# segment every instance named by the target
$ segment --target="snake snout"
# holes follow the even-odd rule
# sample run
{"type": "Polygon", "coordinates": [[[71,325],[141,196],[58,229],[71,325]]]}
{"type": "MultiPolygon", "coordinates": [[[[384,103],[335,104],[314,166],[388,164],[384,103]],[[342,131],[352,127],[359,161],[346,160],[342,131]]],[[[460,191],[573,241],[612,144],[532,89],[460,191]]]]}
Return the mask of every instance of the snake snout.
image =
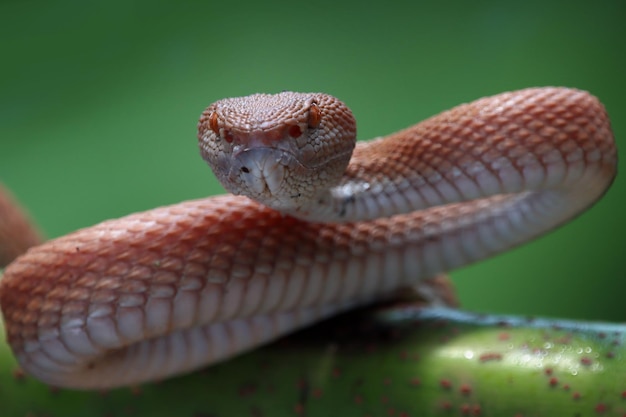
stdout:
{"type": "Polygon", "coordinates": [[[285,150],[269,147],[254,147],[234,151],[230,160],[230,165],[227,180],[230,184],[222,184],[230,190],[235,189],[238,194],[243,194],[273,208],[280,209],[287,209],[293,207],[293,193],[288,190],[289,177],[293,177],[294,171],[302,168],[294,156],[285,150]]]}

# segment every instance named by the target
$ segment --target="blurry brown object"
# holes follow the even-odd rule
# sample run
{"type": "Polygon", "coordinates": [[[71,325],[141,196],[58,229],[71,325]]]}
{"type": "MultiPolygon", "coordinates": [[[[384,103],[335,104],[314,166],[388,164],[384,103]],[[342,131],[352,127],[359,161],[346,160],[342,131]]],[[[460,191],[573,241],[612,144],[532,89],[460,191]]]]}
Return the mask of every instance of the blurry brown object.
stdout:
{"type": "Polygon", "coordinates": [[[4,267],[17,257],[26,251],[30,247],[37,245],[43,241],[42,235],[12,194],[0,182],[0,267],[4,267]]]}

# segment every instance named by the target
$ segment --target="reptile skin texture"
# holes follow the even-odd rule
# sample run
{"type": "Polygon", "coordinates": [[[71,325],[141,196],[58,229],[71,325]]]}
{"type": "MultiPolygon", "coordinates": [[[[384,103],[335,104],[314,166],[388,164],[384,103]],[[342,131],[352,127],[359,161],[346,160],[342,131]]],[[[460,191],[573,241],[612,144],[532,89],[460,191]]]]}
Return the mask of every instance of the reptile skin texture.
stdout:
{"type": "Polygon", "coordinates": [[[260,95],[217,101],[202,114],[198,127],[199,149],[228,190],[236,194],[185,202],[104,222],[31,248],[7,267],[0,285],[0,303],[6,326],[7,338],[23,370],[49,384],[84,389],[106,388],[155,380],[196,369],[258,346],[305,325],[353,307],[388,297],[399,289],[418,285],[446,271],[498,254],[549,231],[580,214],[604,194],[616,174],[617,154],[607,114],[599,100],[584,91],[562,88],[534,88],[497,95],[461,105],[394,134],[355,145],[356,124],[346,105],[326,94],[282,93],[274,96],[260,95]]]}

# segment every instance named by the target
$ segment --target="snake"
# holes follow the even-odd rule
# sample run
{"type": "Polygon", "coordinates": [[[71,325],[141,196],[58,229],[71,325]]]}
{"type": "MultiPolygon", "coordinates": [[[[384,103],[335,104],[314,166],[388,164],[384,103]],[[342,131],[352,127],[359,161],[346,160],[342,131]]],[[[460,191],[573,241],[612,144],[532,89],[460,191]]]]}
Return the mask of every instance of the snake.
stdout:
{"type": "MultiPolygon", "coordinates": [[[[606,192],[617,172],[617,151],[606,110],[598,99],[586,91],[561,87],[538,87],[503,93],[462,104],[388,136],[356,142],[356,120],[345,103],[327,94],[286,92],[222,99],[207,107],[198,123],[199,151],[229,194],[178,203],[107,221],[31,247],[7,266],[0,282],[0,300],[7,340],[22,370],[50,385],[78,389],[103,389],[159,380],[219,362],[330,316],[392,296],[402,288],[418,288],[435,276],[508,250],[556,228],[586,210],[606,192]]],[[[376,114],[392,111],[393,106],[379,102],[376,114]]]]}

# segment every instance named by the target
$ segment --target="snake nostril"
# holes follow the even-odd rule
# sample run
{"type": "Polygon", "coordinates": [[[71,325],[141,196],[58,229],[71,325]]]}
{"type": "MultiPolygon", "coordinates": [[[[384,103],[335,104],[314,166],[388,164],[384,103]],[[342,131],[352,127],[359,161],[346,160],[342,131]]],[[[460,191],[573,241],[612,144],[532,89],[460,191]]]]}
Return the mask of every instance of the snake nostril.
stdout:
{"type": "Polygon", "coordinates": [[[289,135],[293,138],[297,138],[302,135],[302,130],[298,125],[294,125],[290,127],[289,127],[288,131],[289,135]]]}
{"type": "Polygon", "coordinates": [[[240,170],[245,173],[250,173],[249,167],[248,169],[246,166],[242,166],[240,170]]]}

